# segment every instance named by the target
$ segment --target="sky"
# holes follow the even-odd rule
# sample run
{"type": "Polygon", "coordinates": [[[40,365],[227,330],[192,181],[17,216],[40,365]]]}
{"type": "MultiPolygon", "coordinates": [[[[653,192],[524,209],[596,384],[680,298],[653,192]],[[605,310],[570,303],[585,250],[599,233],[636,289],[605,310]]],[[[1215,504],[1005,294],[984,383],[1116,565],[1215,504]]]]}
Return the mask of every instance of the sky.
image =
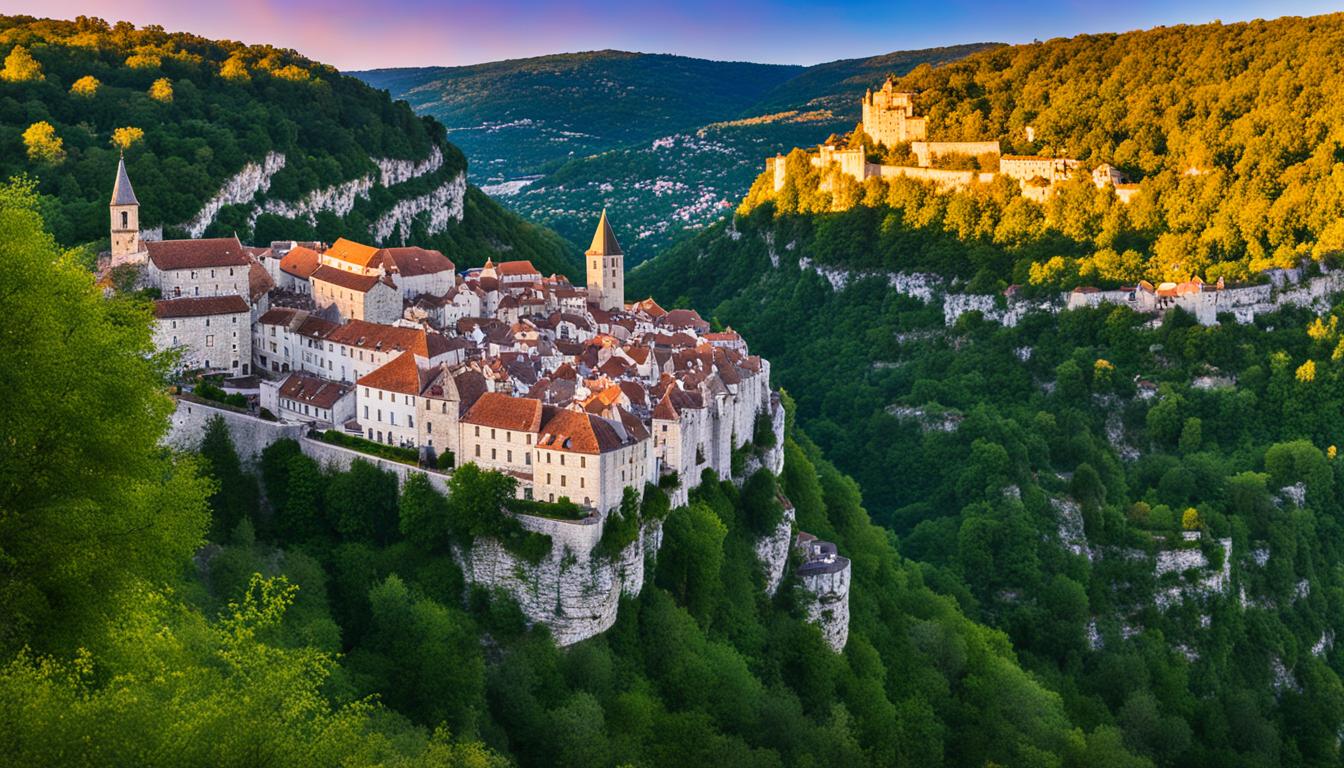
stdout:
{"type": "Polygon", "coordinates": [[[3,0],[0,13],[69,18],[82,14],[222,38],[294,48],[309,58],[348,70],[411,66],[458,65],[547,54],[612,48],[720,59],[809,65],[831,60],[969,42],[1020,43],[1091,32],[1117,32],[1156,26],[1324,13],[1338,8],[1320,0],[1243,1],[1182,0],[1043,0],[1009,3],[980,0],[853,1],[815,0],[571,0],[565,3],[500,0],[461,2],[371,0],[336,2],[312,0],[234,0],[207,2],[195,0],[3,0]]]}

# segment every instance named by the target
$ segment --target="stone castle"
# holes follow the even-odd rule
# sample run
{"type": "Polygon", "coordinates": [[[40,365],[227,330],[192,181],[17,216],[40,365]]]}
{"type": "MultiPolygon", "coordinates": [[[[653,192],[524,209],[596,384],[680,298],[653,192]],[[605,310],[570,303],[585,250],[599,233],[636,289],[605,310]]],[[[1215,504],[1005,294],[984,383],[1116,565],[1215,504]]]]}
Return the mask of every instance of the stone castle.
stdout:
{"type": "MultiPolygon", "coordinates": [[[[1083,163],[1071,158],[1030,155],[1003,155],[998,140],[976,141],[928,141],[926,117],[915,115],[915,93],[897,90],[895,80],[889,77],[879,90],[870,89],[861,97],[862,121],[860,128],[874,144],[888,149],[907,144],[917,163],[913,166],[870,163],[865,148],[843,146],[837,136],[808,153],[811,166],[822,169],[833,168],[861,183],[869,178],[891,179],[904,177],[929,182],[945,192],[961,189],[976,183],[989,183],[997,174],[1016,180],[1024,196],[1039,201],[1047,200],[1060,184],[1083,172],[1083,163]],[[976,158],[981,170],[960,169],[937,167],[939,162],[953,157],[976,158]]],[[[1139,191],[1139,185],[1130,183],[1123,173],[1106,162],[1093,169],[1091,179],[1098,189],[1110,187],[1122,203],[1128,203],[1139,191]]],[[[787,177],[785,157],[778,154],[766,160],[766,172],[771,176],[776,193],[783,188],[787,177]]],[[[1034,131],[1028,129],[1028,141],[1034,140],[1034,131]]]]}

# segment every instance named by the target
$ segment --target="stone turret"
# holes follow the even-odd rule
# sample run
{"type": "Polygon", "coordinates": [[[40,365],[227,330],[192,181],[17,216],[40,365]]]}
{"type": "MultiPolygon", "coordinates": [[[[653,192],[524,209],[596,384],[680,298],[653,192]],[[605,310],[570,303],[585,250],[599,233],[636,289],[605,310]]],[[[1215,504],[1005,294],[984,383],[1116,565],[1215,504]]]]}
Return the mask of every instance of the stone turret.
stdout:
{"type": "Polygon", "coordinates": [[[848,559],[839,555],[835,544],[820,540],[808,533],[799,532],[795,538],[795,547],[802,555],[803,561],[797,570],[800,586],[810,594],[807,610],[808,620],[818,626],[827,642],[838,654],[847,644],[849,622],[849,594],[851,578],[851,565],[848,559]]]}
{"type": "Polygon", "coordinates": [[[585,254],[589,301],[608,311],[618,311],[624,309],[624,294],[623,253],[617,241],[604,209],[602,213],[590,247],[585,254]]]}
{"type": "Polygon", "coordinates": [[[123,157],[119,159],[117,173],[109,205],[110,213],[110,242],[111,266],[116,267],[128,263],[144,263],[147,255],[141,239],[138,216],[139,204],[129,179],[123,157]]]}

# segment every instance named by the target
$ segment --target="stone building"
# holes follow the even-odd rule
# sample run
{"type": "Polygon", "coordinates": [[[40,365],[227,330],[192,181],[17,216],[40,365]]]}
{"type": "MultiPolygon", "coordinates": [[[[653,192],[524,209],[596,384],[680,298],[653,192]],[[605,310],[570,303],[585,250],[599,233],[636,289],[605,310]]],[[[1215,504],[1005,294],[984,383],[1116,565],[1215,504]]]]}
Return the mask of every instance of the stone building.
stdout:
{"type": "Polygon", "coordinates": [[[156,301],[154,308],[155,322],[153,337],[157,350],[177,350],[180,356],[175,367],[177,371],[220,371],[233,375],[247,375],[250,369],[251,353],[250,307],[242,296],[234,295],[177,298],[156,301]]]}
{"type": "Polygon", "coordinates": [[[312,296],[320,309],[333,311],[342,320],[364,320],[375,323],[390,324],[402,316],[402,297],[395,284],[385,276],[368,275],[321,264],[311,275],[312,296]]]}
{"type": "Polygon", "coordinates": [[[263,380],[260,384],[260,406],[269,410],[281,420],[308,424],[317,428],[338,428],[355,417],[355,399],[353,386],[324,379],[306,372],[293,372],[281,380],[263,380]]]}
{"type": "Polygon", "coordinates": [[[252,259],[236,237],[203,239],[151,241],[142,243],[147,252],[147,277],[149,284],[158,289],[164,298],[224,296],[228,295],[249,296],[249,277],[252,259]]]}
{"type": "Polygon", "coordinates": [[[864,130],[874,142],[890,147],[903,142],[921,141],[926,139],[926,119],[914,115],[913,93],[897,91],[893,80],[889,78],[878,91],[868,90],[862,98],[862,122],[864,130]]]}

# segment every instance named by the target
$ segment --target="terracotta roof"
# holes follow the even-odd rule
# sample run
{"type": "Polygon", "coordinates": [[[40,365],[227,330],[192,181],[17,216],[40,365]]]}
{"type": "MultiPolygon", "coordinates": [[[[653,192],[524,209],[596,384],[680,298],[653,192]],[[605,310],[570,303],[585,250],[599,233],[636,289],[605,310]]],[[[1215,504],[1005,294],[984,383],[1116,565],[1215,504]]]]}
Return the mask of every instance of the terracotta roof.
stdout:
{"type": "Polygon", "coordinates": [[[419,396],[423,388],[422,373],[416,363],[415,355],[407,350],[392,360],[358,380],[357,384],[386,391],[419,396]]]}
{"type": "Polygon", "coordinates": [[[655,319],[667,314],[667,311],[660,306],[652,297],[648,297],[631,305],[631,311],[637,310],[641,311],[655,319]]]}
{"type": "Polygon", "coordinates": [[[500,262],[496,267],[496,273],[501,276],[519,276],[535,274],[540,276],[540,272],[527,260],[510,261],[500,262]]]}
{"type": "Polygon", "coordinates": [[[676,388],[668,388],[665,392],[652,413],[652,418],[656,420],[677,421],[680,415],[671,401],[671,394],[676,388]]]}
{"type": "Polygon", "coordinates": [[[422,328],[386,325],[360,320],[353,320],[336,328],[327,337],[328,341],[354,347],[379,351],[410,351],[428,359],[453,349],[453,340],[438,333],[431,333],[422,328]]]}
{"type": "Polygon", "coordinates": [[[383,266],[389,271],[408,277],[445,272],[454,272],[454,263],[438,251],[415,247],[384,248],[379,252],[383,266]]]}
{"type": "Polygon", "coordinates": [[[337,382],[326,380],[304,372],[294,372],[286,379],[279,389],[280,397],[313,405],[319,408],[330,409],[343,397],[351,391],[352,387],[337,382]]]}
{"type": "Polygon", "coordinates": [[[261,263],[255,261],[249,265],[249,296],[254,302],[275,287],[275,282],[266,269],[261,263]]]}
{"type": "Polygon", "coordinates": [[[154,312],[156,318],[164,319],[168,318],[197,317],[231,314],[246,313],[250,311],[247,302],[239,295],[231,294],[221,296],[180,298],[155,301],[154,312]]]}
{"type": "Polygon", "coordinates": [[[342,237],[337,240],[325,251],[325,255],[356,265],[362,268],[368,268],[380,251],[375,247],[361,244],[342,237]]]}
{"type": "Polygon", "coordinates": [[[624,443],[620,432],[607,420],[589,413],[565,409],[555,409],[553,414],[546,423],[536,444],[538,448],[589,454],[595,454],[620,448],[624,443]]]}
{"type": "Polygon", "coordinates": [[[138,201],[135,195],[125,167],[124,157],[119,158],[116,180],[115,179],[110,205],[138,205],[138,201]]]}
{"type": "Polygon", "coordinates": [[[542,405],[540,401],[532,398],[517,398],[495,392],[489,392],[482,395],[463,417],[462,421],[469,424],[536,433],[542,424],[542,405]]]}
{"type": "Polygon", "coordinates": [[[380,276],[360,274],[343,270],[327,265],[320,265],[311,275],[310,280],[328,283],[344,288],[362,293],[366,293],[374,288],[381,280],[380,276]]]}
{"type": "Polygon", "coordinates": [[[590,246],[584,255],[619,255],[623,254],[608,220],[605,208],[603,210],[590,246]]]}
{"type": "Polygon", "coordinates": [[[320,263],[319,259],[320,255],[313,249],[302,246],[296,246],[288,251],[281,259],[279,267],[282,271],[302,279],[308,279],[317,269],[320,263]]]}
{"type": "Polygon", "coordinates": [[[642,406],[647,405],[648,399],[646,389],[640,382],[624,380],[617,383],[627,398],[633,405],[642,406]]]}
{"type": "Polygon", "coordinates": [[[250,258],[236,237],[184,240],[144,241],[148,257],[158,269],[166,271],[173,270],[248,266],[250,258]]]}
{"type": "Polygon", "coordinates": [[[688,309],[676,309],[666,313],[665,315],[658,319],[657,323],[660,327],[680,330],[685,329],[693,329],[699,332],[707,332],[711,326],[694,310],[688,309]]]}

